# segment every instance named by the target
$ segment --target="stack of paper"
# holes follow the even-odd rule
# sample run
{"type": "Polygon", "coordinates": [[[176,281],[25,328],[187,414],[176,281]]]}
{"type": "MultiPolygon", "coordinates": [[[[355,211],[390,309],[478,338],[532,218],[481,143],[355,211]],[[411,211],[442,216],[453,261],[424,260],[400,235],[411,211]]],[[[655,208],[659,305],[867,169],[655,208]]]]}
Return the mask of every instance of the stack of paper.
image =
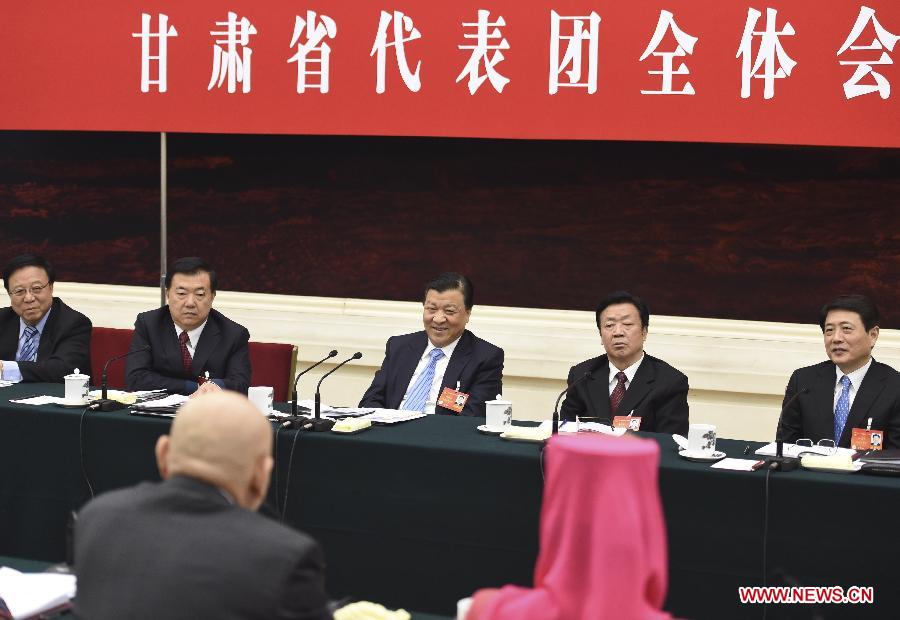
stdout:
{"type": "Polygon", "coordinates": [[[3,566],[0,570],[0,597],[14,619],[28,618],[54,610],[65,609],[76,592],[76,577],[72,575],[49,573],[40,573],[26,574],[3,566]]]}

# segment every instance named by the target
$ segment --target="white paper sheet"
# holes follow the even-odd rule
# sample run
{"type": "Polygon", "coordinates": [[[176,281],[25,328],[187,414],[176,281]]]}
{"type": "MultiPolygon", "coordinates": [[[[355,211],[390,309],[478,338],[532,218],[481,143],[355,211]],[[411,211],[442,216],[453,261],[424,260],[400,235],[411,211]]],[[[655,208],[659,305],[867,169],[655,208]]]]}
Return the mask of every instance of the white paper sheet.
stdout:
{"type": "Polygon", "coordinates": [[[740,471],[753,471],[753,466],[760,461],[759,460],[732,458],[725,458],[709,466],[713,468],[740,471]]]}
{"type": "Polygon", "coordinates": [[[7,567],[1,567],[0,572],[0,596],[6,604],[14,619],[31,617],[60,606],[66,603],[76,595],[76,577],[72,575],[49,573],[23,573],[7,567]]]}

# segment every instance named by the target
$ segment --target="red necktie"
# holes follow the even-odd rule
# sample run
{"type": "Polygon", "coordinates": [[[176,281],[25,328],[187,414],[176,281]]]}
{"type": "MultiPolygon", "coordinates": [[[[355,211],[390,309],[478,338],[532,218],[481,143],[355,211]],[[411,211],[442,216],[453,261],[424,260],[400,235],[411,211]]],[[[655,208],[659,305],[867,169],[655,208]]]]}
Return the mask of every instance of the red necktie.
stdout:
{"type": "Polygon", "coordinates": [[[179,336],[179,341],[184,369],[188,375],[192,375],[192,358],[187,346],[189,339],[188,333],[183,330],[179,336]]]}
{"type": "Polygon", "coordinates": [[[617,410],[623,399],[626,391],[625,384],[627,378],[624,372],[619,371],[615,376],[618,381],[610,396],[610,407],[611,415],[615,417],[617,410]]]}

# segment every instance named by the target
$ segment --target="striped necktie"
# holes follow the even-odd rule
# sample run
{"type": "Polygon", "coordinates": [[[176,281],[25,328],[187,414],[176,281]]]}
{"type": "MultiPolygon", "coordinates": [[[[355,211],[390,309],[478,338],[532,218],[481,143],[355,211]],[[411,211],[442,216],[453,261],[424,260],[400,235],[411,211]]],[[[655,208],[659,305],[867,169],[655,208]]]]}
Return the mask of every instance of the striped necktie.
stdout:
{"type": "Polygon", "coordinates": [[[435,348],[430,353],[430,359],[427,365],[409,392],[408,396],[403,406],[403,410],[423,411],[434,380],[436,365],[439,360],[445,356],[441,349],[435,348]]]}
{"type": "Polygon", "coordinates": [[[21,353],[17,359],[17,361],[35,361],[37,350],[37,343],[36,338],[38,334],[38,330],[33,326],[26,326],[24,331],[25,339],[21,353]]]}
{"type": "Polygon", "coordinates": [[[851,382],[848,376],[843,375],[840,380],[842,385],[842,390],[837,402],[834,413],[834,436],[835,444],[839,445],[841,437],[849,415],[850,404],[849,403],[849,393],[851,382]]]}

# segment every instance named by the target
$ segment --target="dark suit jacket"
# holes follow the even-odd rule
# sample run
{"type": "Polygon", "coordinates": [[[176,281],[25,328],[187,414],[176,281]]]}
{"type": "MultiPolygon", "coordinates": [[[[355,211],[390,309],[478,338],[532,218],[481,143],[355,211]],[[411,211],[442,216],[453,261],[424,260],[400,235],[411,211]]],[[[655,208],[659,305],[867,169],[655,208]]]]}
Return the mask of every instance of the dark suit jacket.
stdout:
{"type": "Polygon", "coordinates": [[[143,390],[164,388],[173,393],[192,393],[197,387],[196,378],[208,370],[211,378],[222,380],[225,388],[246,394],[251,381],[251,368],[248,349],[249,332],[246,328],[230,320],[216,310],[212,308],[194,353],[191,376],[184,371],[180,347],[168,306],[139,314],[135,322],[135,328],[130,350],[134,351],[149,344],[151,349],[145,352],[137,353],[126,358],[126,385],[128,390],[143,390]]]}
{"type": "MultiPolygon", "coordinates": [[[[809,393],[801,394],[783,414],[777,430],[777,439],[793,443],[800,438],[807,438],[816,442],[821,439],[834,439],[834,396],[837,377],[834,362],[826,361],[816,365],[802,368],[794,371],[787,385],[783,406],[796,394],[805,388],[809,388],[809,393]]],[[[865,428],[868,418],[873,418],[872,428],[884,431],[883,448],[900,448],[900,374],[890,366],[874,360],[857,391],[838,446],[849,448],[853,427],[865,428]]]]}
{"type": "MultiPolygon", "coordinates": [[[[689,410],[687,398],[689,388],[687,376],[665,362],[646,353],[619,406],[618,415],[627,415],[634,409],[634,416],[642,416],[640,431],[687,434],[689,425],[689,410]]],[[[570,385],[589,371],[593,373],[593,379],[583,381],[568,392],[560,411],[561,419],[574,421],[576,416],[587,415],[600,417],[602,423],[611,424],[608,383],[609,369],[607,356],[603,355],[578,364],[571,368],[566,382],[570,385]]]]}
{"type": "MultiPolygon", "coordinates": [[[[502,393],[502,372],[504,360],[504,350],[483,340],[466,330],[462,335],[450,359],[438,395],[446,386],[455,389],[459,381],[460,391],[470,394],[461,415],[472,416],[485,416],[485,401],[495,399],[497,395],[502,393]]],[[[382,366],[376,373],[371,385],[362,397],[359,406],[396,409],[400,406],[410,381],[428,343],[425,331],[415,333],[392,337],[387,340],[385,356],[382,366]]],[[[456,415],[452,410],[437,406],[436,413],[456,415]]]]}
{"type": "MultiPolygon", "coordinates": [[[[40,340],[36,362],[17,362],[25,382],[62,382],[65,375],[70,374],[77,368],[84,374],[91,373],[90,350],[90,343],[92,327],[91,321],[84,315],[67,306],[61,299],[55,297],[40,340]]],[[[19,333],[19,316],[8,306],[0,311],[0,360],[14,361],[18,345],[19,333]]]]}
{"type": "Polygon", "coordinates": [[[321,549],[312,538],[253,512],[231,504],[216,488],[190,477],[174,477],[164,483],[143,483],[135,487],[106,493],[85,506],[78,517],[75,534],[75,566],[79,585],[74,605],[75,616],[85,620],[198,619],[281,619],[330,620],[324,583],[325,566],[321,549]]]}

